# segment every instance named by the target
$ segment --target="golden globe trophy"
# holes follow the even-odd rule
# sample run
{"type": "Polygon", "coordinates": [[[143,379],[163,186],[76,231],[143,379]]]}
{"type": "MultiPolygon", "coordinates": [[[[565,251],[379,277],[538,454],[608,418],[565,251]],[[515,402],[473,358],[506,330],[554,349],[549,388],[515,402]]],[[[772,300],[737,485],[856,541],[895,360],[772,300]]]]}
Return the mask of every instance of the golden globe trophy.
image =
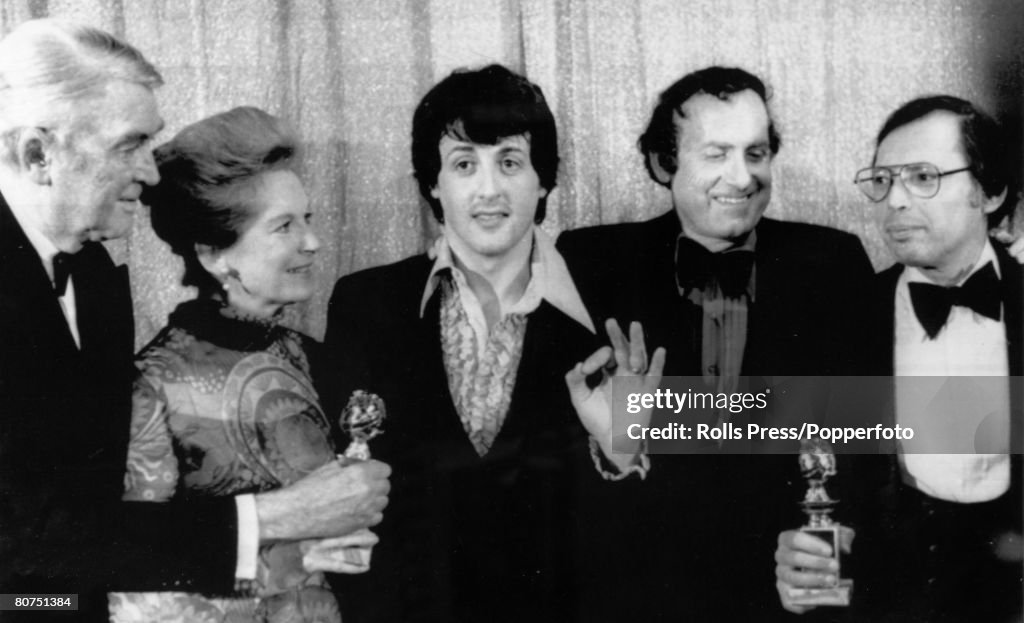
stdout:
{"type": "Polygon", "coordinates": [[[367,442],[383,432],[382,424],[386,416],[384,402],[378,395],[361,390],[355,390],[351,396],[346,406],[339,417],[339,426],[351,440],[343,455],[339,455],[338,459],[345,463],[356,461],[365,461],[370,459],[369,447],[367,442]]]}
{"type": "Polygon", "coordinates": [[[810,588],[792,588],[789,593],[791,603],[798,605],[822,605],[845,606],[849,605],[853,586],[853,580],[841,578],[840,552],[841,548],[840,532],[843,527],[831,519],[830,515],[839,501],[830,498],[825,488],[825,483],[829,477],[836,475],[836,463],[835,456],[828,442],[820,439],[806,439],[801,441],[799,461],[802,475],[808,482],[808,488],[801,506],[808,517],[808,523],[799,529],[803,532],[808,533],[828,543],[832,550],[832,556],[837,563],[836,582],[833,586],[810,588]]]}
{"type": "MultiPolygon", "coordinates": [[[[337,456],[342,465],[360,461],[367,461],[371,457],[368,442],[383,432],[383,422],[386,417],[384,401],[376,394],[357,389],[351,396],[346,406],[339,417],[339,425],[342,430],[351,440],[344,453],[337,456]]],[[[348,563],[357,566],[369,566],[370,548],[347,547],[342,550],[343,559],[348,563]]]]}

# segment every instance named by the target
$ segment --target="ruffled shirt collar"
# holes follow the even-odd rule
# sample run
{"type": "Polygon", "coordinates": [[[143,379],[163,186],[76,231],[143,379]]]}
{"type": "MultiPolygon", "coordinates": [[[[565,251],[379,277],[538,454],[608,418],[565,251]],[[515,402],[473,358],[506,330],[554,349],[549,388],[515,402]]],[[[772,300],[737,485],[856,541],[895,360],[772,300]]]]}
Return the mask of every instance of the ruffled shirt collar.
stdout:
{"type": "MultiPolygon", "coordinates": [[[[557,250],[552,239],[539,227],[533,226],[534,242],[531,253],[531,276],[523,295],[515,304],[503,311],[504,315],[515,314],[527,314],[537,309],[542,299],[590,331],[596,333],[595,326],[572,279],[565,261],[557,250]]],[[[428,253],[434,262],[421,299],[420,314],[421,319],[428,303],[440,284],[442,271],[450,271],[459,289],[459,294],[471,315],[470,309],[479,309],[482,317],[482,307],[468,286],[463,273],[455,264],[450,246],[443,234],[434,243],[428,253]]]]}

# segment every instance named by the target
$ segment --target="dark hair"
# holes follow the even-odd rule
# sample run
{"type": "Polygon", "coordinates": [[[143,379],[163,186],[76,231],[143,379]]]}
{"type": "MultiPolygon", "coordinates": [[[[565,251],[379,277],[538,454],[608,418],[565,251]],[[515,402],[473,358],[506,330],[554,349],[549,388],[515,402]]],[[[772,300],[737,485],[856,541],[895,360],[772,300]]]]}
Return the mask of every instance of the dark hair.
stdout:
{"type": "Polygon", "coordinates": [[[154,156],[162,179],[157,185],[144,191],[143,202],[150,206],[152,226],[159,237],[170,245],[172,251],[184,259],[185,268],[182,285],[195,286],[203,293],[219,291],[220,283],[204,269],[198,260],[195,244],[204,244],[218,250],[232,246],[255,215],[252,208],[256,190],[253,183],[263,172],[287,168],[298,149],[297,140],[291,129],[280,119],[254,107],[239,107],[201,120],[184,128],[172,139],[155,150],[154,156]]]}
{"type": "MultiPolygon", "coordinates": [[[[661,168],[673,175],[677,169],[678,125],[675,120],[675,116],[685,117],[682,107],[689,99],[698,94],[710,95],[726,102],[733,94],[748,90],[754,91],[767,106],[769,96],[763,81],[743,69],[712,66],[686,75],[662,92],[646,129],[638,140],[638,146],[644,157],[645,165],[651,178],[660,184],[669,185],[659,179],[652,167],[651,158],[657,158],[661,168]]],[[[769,111],[769,149],[774,156],[781,146],[781,140],[769,111]]]]}
{"type": "Polygon", "coordinates": [[[884,123],[877,137],[873,162],[877,159],[877,148],[887,136],[899,128],[919,120],[935,112],[946,112],[956,115],[959,119],[961,146],[971,172],[987,197],[995,197],[1007,189],[1007,199],[1003,205],[988,215],[990,227],[997,225],[1014,206],[1011,184],[1012,177],[1010,164],[1013,160],[1003,130],[993,117],[969,101],[950,95],[935,95],[918,98],[907,102],[891,114],[884,123]]]}
{"type": "MultiPolygon", "coordinates": [[[[443,223],[443,212],[439,201],[430,194],[436,185],[441,163],[438,145],[443,136],[480,144],[494,145],[504,138],[526,134],[529,138],[531,163],[538,175],[541,186],[549,192],[555,187],[559,160],[556,128],[553,115],[540,88],[525,78],[500,65],[495,64],[476,70],[456,70],[431,89],[420,102],[414,114],[412,134],[412,164],[421,194],[428,202],[437,220],[443,223]]],[[[543,222],[546,211],[546,196],[539,201],[535,218],[536,223],[543,222]]]]}

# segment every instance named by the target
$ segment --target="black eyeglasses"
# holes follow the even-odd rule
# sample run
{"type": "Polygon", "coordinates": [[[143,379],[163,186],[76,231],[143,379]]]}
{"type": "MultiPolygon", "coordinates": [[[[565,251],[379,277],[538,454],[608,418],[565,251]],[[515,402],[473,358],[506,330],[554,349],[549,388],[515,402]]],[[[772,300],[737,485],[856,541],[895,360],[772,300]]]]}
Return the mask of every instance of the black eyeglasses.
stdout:
{"type": "Polygon", "coordinates": [[[932,198],[939,192],[941,178],[948,175],[971,170],[970,166],[943,172],[936,165],[924,162],[887,167],[870,167],[859,170],[855,177],[854,182],[863,193],[873,202],[879,202],[885,199],[889,193],[896,177],[900,179],[905,187],[912,195],[922,198],[932,198]]]}

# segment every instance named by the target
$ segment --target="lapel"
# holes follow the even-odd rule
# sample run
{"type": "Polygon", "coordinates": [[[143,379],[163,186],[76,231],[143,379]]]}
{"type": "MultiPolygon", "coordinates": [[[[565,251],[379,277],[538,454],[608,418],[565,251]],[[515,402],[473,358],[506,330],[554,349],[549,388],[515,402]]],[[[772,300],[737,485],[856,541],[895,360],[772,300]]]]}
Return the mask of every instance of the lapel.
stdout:
{"type": "Polygon", "coordinates": [[[107,479],[98,474],[122,474],[128,445],[133,343],[132,311],[125,269],[115,269],[100,243],[89,243],[80,251],[81,275],[75,274],[76,306],[83,349],[76,345],[42,262],[5,203],[0,198],[0,332],[4,337],[4,349],[0,351],[0,391],[13,412],[23,412],[33,427],[51,437],[49,454],[33,453],[29,447],[14,450],[28,453],[23,464],[51,469],[56,465],[73,466],[70,470],[96,472],[95,489],[109,488],[102,494],[120,495],[120,477],[107,479]]]}
{"type": "Polygon", "coordinates": [[[1024,331],[1022,307],[1024,300],[1022,293],[1024,289],[1024,272],[1019,264],[1010,256],[999,242],[993,240],[992,243],[998,259],[1001,277],[1000,282],[1008,349],[1009,372],[1010,376],[1021,376],[1024,372],[1024,349],[1022,349],[1022,335],[1024,331]]]}
{"type": "Polygon", "coordinates": [[[0,294],[0,303],[5,313],[5,321],[20,327],[32,335],[31,341],[36,348],[63,358],[77,356],[78,350],[41,259],[19,225],[4,198],[0,195],[0,294]],[[31,317],[31,322],[24,321],[31,317]]]}
{"type": "MultiPolygon", "coordinates": [[[[675,257],[677,241],[682,231],[680,221],[674,209],[662,215],[640,224],[631,241],[631,247],[624,256],[630,268],[622,277],[629,288],[624,288],[610,283],[609,291],[618,293],[614,298],[628,297],[629,313],[616,317],[621,327],[626,331],[631,320],[640,320],[648,339],[648,353],[658,346],[668,348],[665,375],[701,375],[701,342],[703,315],[702,309],[678,293],[675,257]]],[[[606,337],[602,321],[597,327],[600,334],[606,337]]]]}
{"type": "Polygon", "coordinates": [[[903,264],[896,264],[877,274],[875,279],[875,293],[873,297],[874,314],[880,340],[887,346],[883,349],[878,349],[878,358],[873,367],[879,376],[892,376],[894,372],[895,326],[895,297],[898,280],[904,269],[903,264]]]}
{"type": "Polygon", "coordinates": [[[1011,378],[1010,391],[1011,418],[1010,423],[1011,455],[1019,455],[1024,447],[1024,442],[1021,438],[1024,433],[1024,424],[1022,420],[1024,409],[1024,388],[1020,378],[1024,373],[1024,349],[1021,344],[1024,339],[1024,271],[997,240],[992,241],[998,259],[1001,277],[1000,282],[1004,315],[1004,322],[1007,340],[1009,374],[1011,378]]]}
{"type": "Polygon", "coordinates": [[[50,353],[56,351],[70,357],[76,357],[83,353],[95,353],[102,357],[111,350],[131,353],[134,349],[134,335],[128,270],[126,266],[114,266],[101,243],[87,242],[79,253],[79,267],[74,276],[76,312],[81,348],[76,345],[65,317],[40,259],[4,200],[0,197],[0,286],[5,304],[20,314],[32,309],[33,322],[25,325],[39,329],[39,338],[50,353]]]}
{"type": "Polygon", "coordinates": [[[778,374],[783,371],[789,374],[799,371],[803,373],[814,366],[802,354],[784,347],[780,341],[783,336],[800,334],[801,338],[793,344],[798,347],[816,332],[816,327],[804,323],[819,323],[823,319],[807,312],[808,306],[816,303],[808,300],[818,276],[816,270],[817,259],[810,257],[803,249],[801,241],[787,225],[769,218],[761,218],[756,227],[756,239],[754,267],[755,297],[749,308],[747,333],[742,370],[742,374],[749,376],[778,374]]]}
{"type": "Polygon", "coordinates": [[[572,424],[577,421],[563,378],[570,368],[604,344],[587,329],[543,299],[540,305],[530,316],[524,340],[523,350],[506,424],[510,433],[518,434],[529,427],[551,429],[556,426],[556,422],[545,422],[542,418],[559,418],[557,425],[572,424]],[[570,414],[568,421],[561,417],[570,414]]]}
{"type": "MultiPolygon", "coordinates": [[[[455,444],[459,451],[460,459],[464,460],[474,457],[479,458],[463,427],[450,392],[448,377],[444,364],[440,325],[440,308],[442,288],[438,287],[431,297],[424,311],[422,318],[418,319],[417,341],[420,353],[419,360],[423,362],[422,372],[424,377],[420,387],[431,397],[428,403],[432,405],[433,429],[438,437],[451,441],[458,440],[455,444]]],[[[425,283],[425,278],[415,282],[421,285],[425,283]]]]}
{"type": "Polygon", "coordinates": [[[75,290],[77,317],[82,353],[90,356],[107,352],[112,349],[118,352],[134,352],[134,331],[128,269],[125,265],[114,266],[98,243],[88,243],[81,253],[87,254],[82,258],[81,269],[75,272],[75,290]]]}

